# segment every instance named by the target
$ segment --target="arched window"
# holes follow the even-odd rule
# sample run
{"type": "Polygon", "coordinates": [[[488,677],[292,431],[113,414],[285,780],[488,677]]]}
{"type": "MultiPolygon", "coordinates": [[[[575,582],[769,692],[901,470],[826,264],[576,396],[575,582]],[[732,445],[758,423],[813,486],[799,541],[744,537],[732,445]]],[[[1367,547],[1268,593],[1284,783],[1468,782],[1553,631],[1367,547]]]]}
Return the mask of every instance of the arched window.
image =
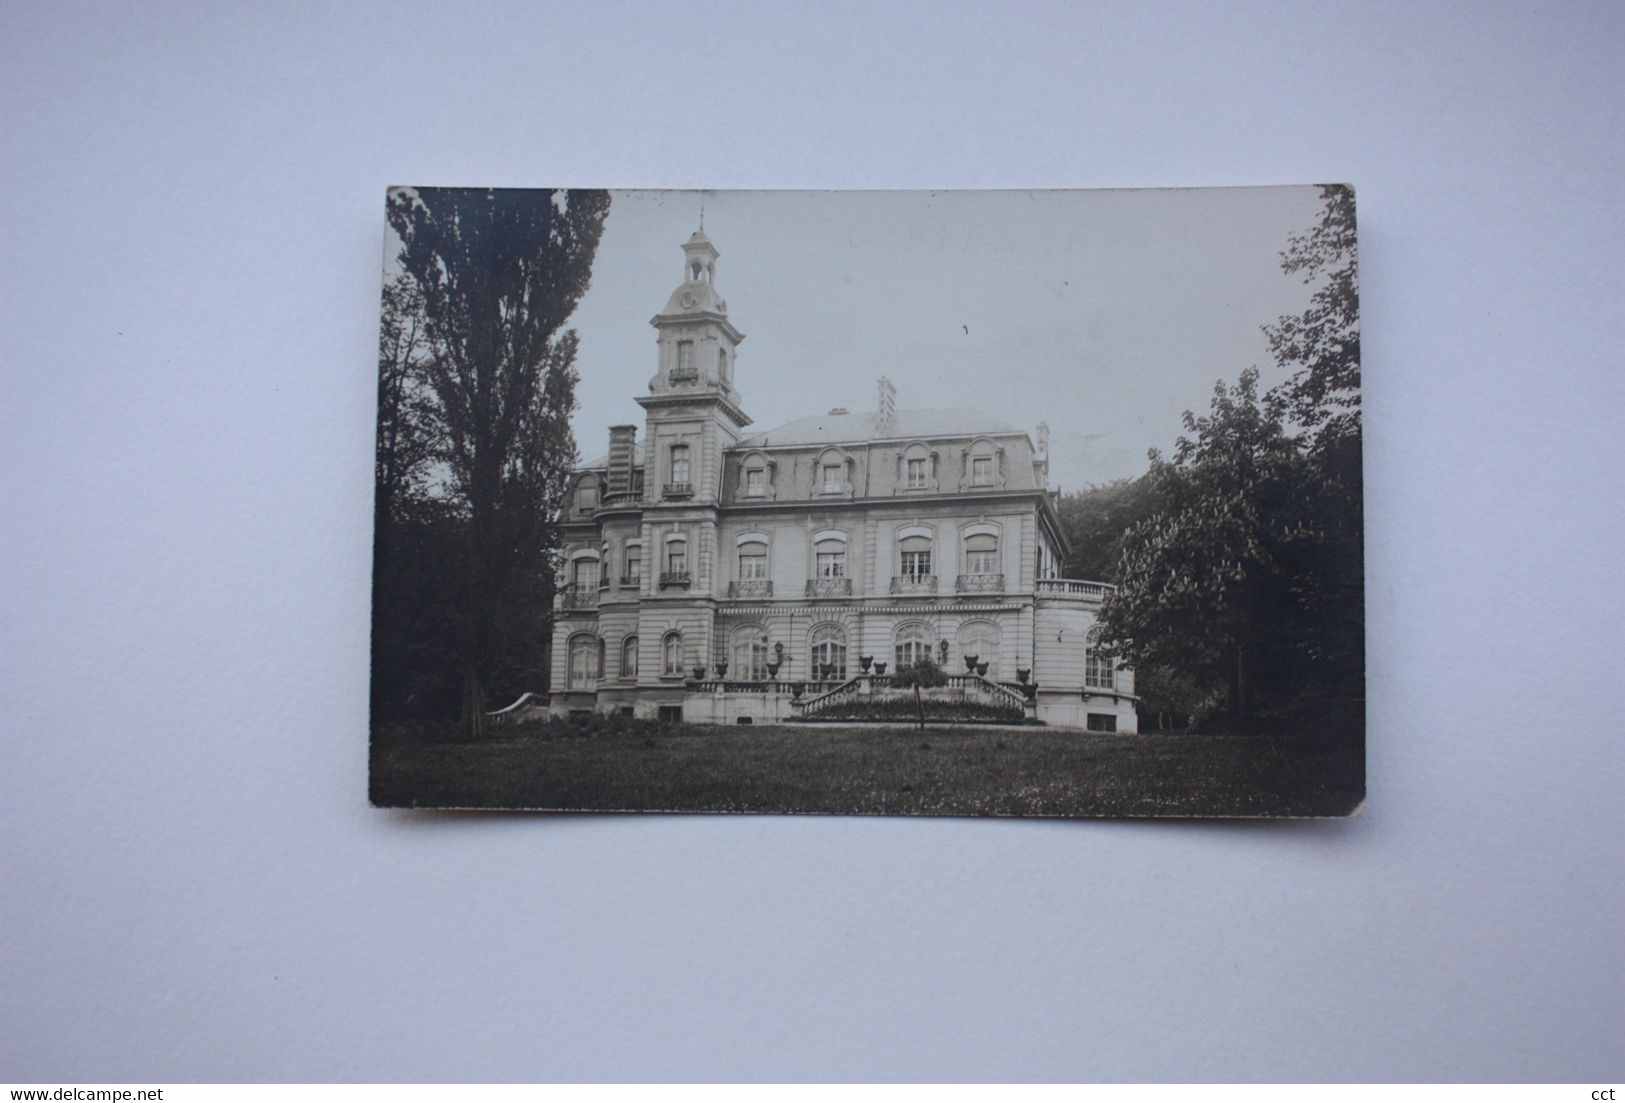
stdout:
{"type": "Polygon", "coordinates": [[[813,666],[813,676],[815,680],[844,680],[847,675],[847,649],[844,629],[840,625],[824,624],[814,629],[811,635],[811,659],[813,666]]]}
{"type": "Polygon", "coordinates": [[[974,621],[961,626],[958,633],[959,652],[962,660],[975,659],[978,664],[986,663],[988,668],[985,676],[996,679],[999,674],[999,659],[1001,632],[996,625],[988,621],[974,621]]]}
{"type": "Polygon", "coordinates": [[[895,635],[895,661],[897,671],[931,657],[932,648],[930,633],[925,624],[917,621],[903,624],[897,628],[895,635]]]}
{"type": "Polygon", "coordinates": [[[569,690],[589,690],[595,687],[597,676],[598,652],[598,641],[591,635],[579,634],[572,637],[569,644],[568,685],[569,690]]]}
{"type": "Polygon", "coordinates": [[[733,632],[733,655],[731,672],[738,680],[761,681],[767,679],[768,646],[766,630],[760,625],[744,625],[733,632]]]}
{"type": "Polygon", "coordinates": [[[636,635],[626,637],[623,641],[621,652],[621,676],[626,679],[636,679],[638,672],[638,639],[636,635]]]}
{"type": "Polygon", "coordinates": [[[750,540],[738,545],[738,577],[741,581],[752,580],[764,580],[769,577],[768,566],[768,546],[764,541],[750,540]]]}
{"type": "Polygon", "coordinates": [[[1114,663],[1111,658],[1102,656],[1092,647],[1086,650],[1086,664],[1085,679],[1086,687],[1109,690],[1115,689],[1115,676],[1114,663]]]}
{"type": "Polygon", "coordinates": [[[680,633],[674,631],[666,634],[662,642],[662,671],[665,676],[680,676],[683,672],[683,641],[680,633]]]}
{"type": "Polygon", "coordinates": [[[990,533],[981,532],[967,536],[965,542],[965,566],[964,573],[968,575],[991,575],[999,573],[998,537],[990,533]]]}
{"type": "Polygon", "coordinates": [[[900,542],[901,554],[901,575],[906,578],[917,580],[927,578],[933,574],[931,541],[929,537],[921,535],[905,536],[900,542]]]}

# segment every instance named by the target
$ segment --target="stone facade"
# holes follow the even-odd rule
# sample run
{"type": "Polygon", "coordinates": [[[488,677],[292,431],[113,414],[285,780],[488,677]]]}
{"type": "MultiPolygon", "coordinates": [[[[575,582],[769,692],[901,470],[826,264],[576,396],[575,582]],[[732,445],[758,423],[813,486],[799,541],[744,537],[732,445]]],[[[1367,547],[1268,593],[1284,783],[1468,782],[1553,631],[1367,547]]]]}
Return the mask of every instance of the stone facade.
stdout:
{"type": "Polygon", "coordinates": [[[1030,436],[976,410],[899,410],[893,385],[881,378],[876,411],[854,415],[840,408],[755,434],[734,384],[740,333],[715,287],[717,251],[701,231],[684,244],[684,279],[652,324],[657,331],[658,369],[638,402],[645,410],[643,440],[633,424],[611,428],[608,456],[579,470],[567,508],[565,560],[556,614],[549,709],[555,715],[594,710],[722,723],[787,721],[816,712],[824,699],[885,692],[886,673],[928,652],[956,677],[950,692],[1015,707],[1050,724],[1135,732],[1132,674],[1095,660],[1086,649],[1105,584],[1059,578],[1066,547],[1048,482],[1048,429],[1030,436]]]}

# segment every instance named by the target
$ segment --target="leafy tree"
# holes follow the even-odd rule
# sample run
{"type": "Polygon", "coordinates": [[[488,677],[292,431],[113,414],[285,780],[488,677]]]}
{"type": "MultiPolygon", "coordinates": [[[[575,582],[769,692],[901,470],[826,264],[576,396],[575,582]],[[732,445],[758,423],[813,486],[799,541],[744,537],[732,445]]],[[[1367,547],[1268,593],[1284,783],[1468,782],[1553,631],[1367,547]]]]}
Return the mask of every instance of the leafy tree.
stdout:
{"type": "Polygon", "coordinates": [[[896,671],[891,684],[895,688],[913,688],[917,713],[918,726],[919,730],[924,730],[924,711],[921,690],[925,688],[934,688],[948,685],[947,674],[928,655],[914,663],[902,667],[896,671]]]}
{"type": "Polygon", "coordinates": [[[379,350],[378,411],[375,462],[376,515],[382,529],[398,514],[404,500],[421,494],[434,452],[433,408],[428,395],[426,365],[432,355],[424,321],[424,298],[412,280],[403,274],[388,282],[383,289],[379,350]]]}
{"type": "Polygon", "coordinates": [[[1104,650],[1134,666],[1159,666],[1226,686],[1232,713],[1250,715],[1257,700],[1256,676],[1261,661],[1279,659],[1279,642],[1300,619],[1291,599],[1290,568],[1282,563],[1277,546],[1295,530],[1302,464],[1300,448],[1259,400],[1256,370],[1248,369],[1235,386],[1216,385],[1209,416],[1184,415],[1187,435],[1179,439],[1171,462],[1153,450],[1148,478],[1159,510],[1125,535],[1118,588],[1102,604],[1100,627],[1104,650]]]}
{"type": "Polygon", "coordinates": [[[436,491],[461,529],[451,578],[450,633],[462,684],[461,709],[465,735],[481,733],[488,691],[518,666],[540,662],[553,587],[558,510],[576,451],[567,420],[574,405],[576,336],[563,326],[589,286],[592,261],[610,202],[605,191],[516,191],[426,188],[390,194],[387,217],[403,242],[399,263],[422,297],[423,331],[436,353],[422,365],[435,425],[434,458],[445,475],[436,491]]]}
{"type": "Polygon", "coordinates": [[[1058,513],[1072,549],[1063,566],[1065,577],[1116,582],[1125,533],[1154,512],[1156,505],[1148,476],[1141,476],[1088,487],[1062,496],[1058,503],[1058,513]]]}
{"type": "Polygon", "coordinates": [[[1325,205],[1320,220],[1307,232],[1290,235],[1281,266],[1287,274],[1301,273],[1305,284],[1316,286],[1308,309],[1299,315],[1284,316],[1263,328],[1276,363],[1295,369],[1287,382],[1274,389],[1269,397],[1275,415],[1309,430],[1314,444],[1326,447],[1360,434],[1360,349],[1355,194],[1347,185],[1327,185],[1320,188],[1325,205]]]}

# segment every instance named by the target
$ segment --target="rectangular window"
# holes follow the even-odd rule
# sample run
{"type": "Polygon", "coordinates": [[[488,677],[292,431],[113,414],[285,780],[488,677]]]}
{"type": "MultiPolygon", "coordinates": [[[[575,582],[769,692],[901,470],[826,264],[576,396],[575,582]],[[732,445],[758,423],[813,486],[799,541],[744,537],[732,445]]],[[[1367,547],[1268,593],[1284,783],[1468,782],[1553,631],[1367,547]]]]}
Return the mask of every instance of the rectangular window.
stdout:
{"type": "Polygon", "coordinates": [[[750,468],[745,471],[745,491],[748,496],[762,496],[765,489],[765,470],[760,468],[750,468]]]}
{"type": "Polygon", "coordinates": [[[912,488],[924,488],[927,484],[927,461],[923,458],[907,459],[906,464],[907,487],[912,488]]]}
{"type": "Polygon", "coordinates": [[[904,577],[915,578],[923,578],[931,575],[931,553],[928,549],[924,551],[902,551],[902,573],[904,577]]]}
{"type": "Polygon", "coordinates": [[[685,445],[674,445],[671,450],[671,482],[675,484],[688,484],[690,480],[689,448],[685,445]]]}
{"type": "Polygon", "coordinates": [[[824,492],[839,492],[843,489],[842,469],[841,465],[824,465],[822,469],[822,488],[824,492]]]}
{"type": "Polygon", "coordinates": [[[819,578],[846,578],[845,565],[845,550],[837,551],[821,551],[817,553],[817,570],[819,578]]]}
{"type": "Polygon", "coordinates": [[[739,579],[744,580],[759,580],[768,578],[768,557],[762,545],[748,545],[739,554],[739,579]]]}
{"type": "Polygon", "coordinates": [[[697,376],[694,357],[694,341],[679,341],[677,346],[678,358],[676,370],[672,373],[674,379],[691,379],[697,376]]]}
{"type": "Polygon", "coordinates": [[[966,557],[966,573],[977,575],[992,574],[997,573],[997,551],[969,551],[966,557]]]}
{"type": "Polygon", "coordinates": [[[1109,690],[1115,689],[1114,664],[1110,658],[1100,656],[1095,650],[1091,649],[1086,652],[1086,687],[1109,690]]]}
{"type": "Polygon", "coordinates": [[[629,581],[639,581],[641,577],[641,549],[628,549],[626,563],[626,576],[629,581]]]}
{"type": "Polygon", "coordinates": [[[977,485],[988,485],[992,484],[993,462],[992,457],[986,456],[981,456],[972,458],[972,482],[977,485]]]}
{"type": "Polygon", "coordinates": [[[1095,732],[1115,733],[1117,729],[1117,717],[1113,714],[1087,713],[1087,730],[1095,732]]]}
{"type": "Polygon", "coordinates": [[[586,559],[574,561],[573,568],[572,583],[575,590],[584,592],[594,588],[595,584],[595,571],[597,567],[597,561],[586,559]]]}
{"type": "Polygon", "coordinates": [[[673,544],[667,554],[667,572],[674,575],[681,575],[687,573],[686,556],[686,547],[681,544],[673,544]]]}

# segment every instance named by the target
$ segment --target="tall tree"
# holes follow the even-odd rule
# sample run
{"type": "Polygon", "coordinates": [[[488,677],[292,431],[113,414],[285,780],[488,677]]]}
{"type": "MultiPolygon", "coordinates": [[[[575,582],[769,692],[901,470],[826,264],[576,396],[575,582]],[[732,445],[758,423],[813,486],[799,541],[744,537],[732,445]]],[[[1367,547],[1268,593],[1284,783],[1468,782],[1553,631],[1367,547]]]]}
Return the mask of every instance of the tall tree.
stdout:
{"type": "Polygon", "coordinates": [[[380,534],[399,513],[403,499],[420,491],[433,455],[432,406],[426,393],[426,366],[431,354],[424,320],[423,297],[412,280],[403,273],[387,283],[383,290],[379,353],[378,410],[375,462],[376,511],[380,534]]]}
{"type": "Polygon", "coordinates": [[[1071,549],[1064,565],[1065,574],[1071,578],[1116,582],[1124,537],[1128,531],[1151,514],[1156,508],[1149,477],[1144,475],[1131,479],[1121,479],[1062,495],[1057,505],[1060,522],[1066,532],[1071,549]]]}
{"type": "Polygon", "coordinates": [[[1185,413],[1186,435],[1179,439],[1171,462],[1153,450],[1148,478],[1159,510],[1125,535],[1118,587],[1102,605],[1100,627],[1103,649],[1135,666],[1160,666],[1227,687],[1231,713],[1249,716],[1258,700],[1257,676],[1262,663],[1279,671],[1283,639],[1291,639],[1298,616],[1293,607],[1289,568],[1279,559],[1279,544],[1296,526],[1302,463],[1299,448],[1259,399],[1256,370],[1248,369],[1235,386],[1217,384],[1208,417],[1185,413]]]}
{"type": "Polygon", "coordinates": [[[1308,430],[1315,445],[1328,446],[1360,432],[1360,347],[1355,192],[1347,185],[1326,185],[1320,188],[1324,205],[1321,217],[1309,231],[1292,234],[1282,255],[1282,271],[1301,275],[1305,284],[1315,286],[1308,309],[1297,315],[1285,315],[1263,329],[1276,362],[1294,371],[1288,381],[1272,391],[1268,399],[1277,415],[1308,430]]]}
{"type": "Polygon", "coordinates": [[[388,218],[403,242],[399,263],[422,293],[424,326],[437,354],[426,365],[438,431],[437,456],[446,471],[445,494],[463,523],[454,632],[462,680],[462,727],[467,736],[482,732],[490,682],[528,641],[541,638],[547,613],[537,603],[550,596],[558,503],[576,454],[567,419],[574,406],[576,337],[563,327],[590,283],[591,265],[609,207],[608,192],[444,189],[400,189],[389,196],[388,218]]]}

